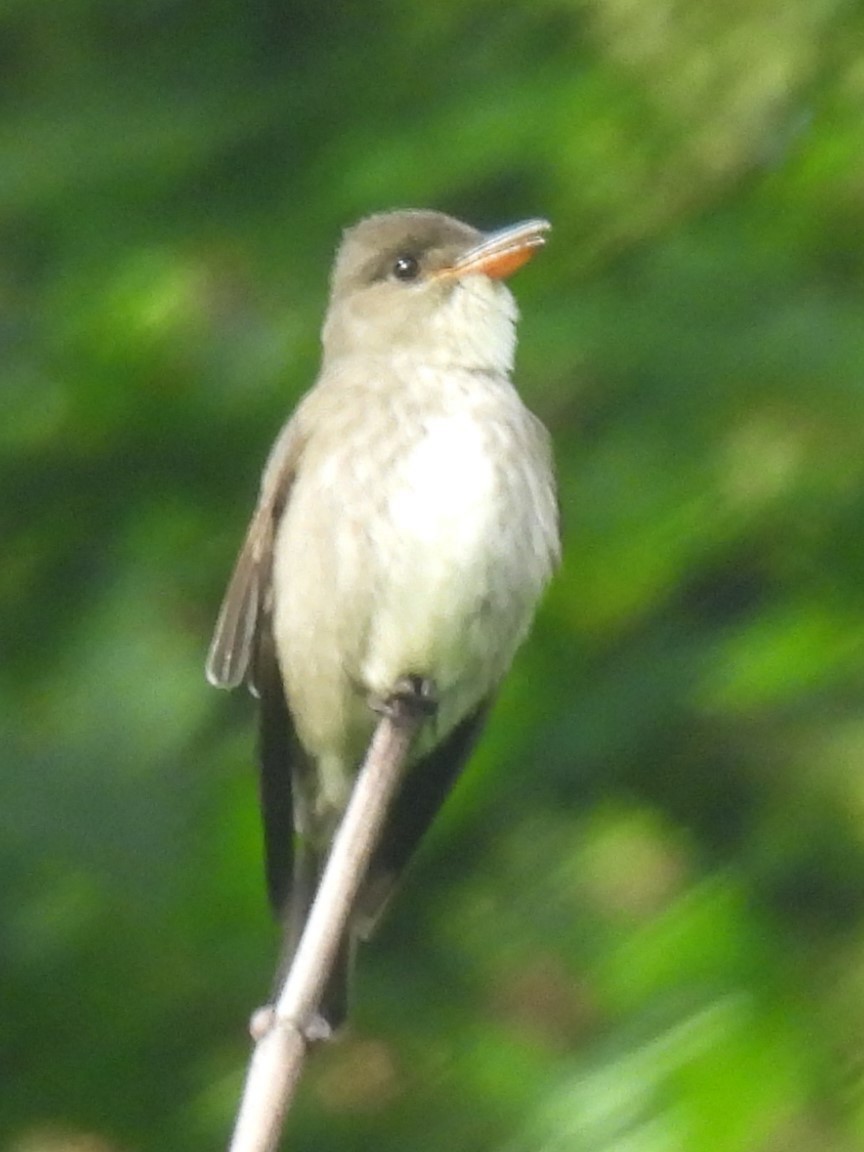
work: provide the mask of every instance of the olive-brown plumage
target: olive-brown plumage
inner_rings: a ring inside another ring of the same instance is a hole
[[[371,704],[385,700],[407,676],[433,683],[437,706],[419,741],[354,914],[352,935],[367,935],[400,872],[469,755],[493,696],[527,630],[559,555],[555,486],[547,433],[521,401],[510,380],[515,344],[516,303],[501,280],[532,254],[548,225],[536,220],[489,236],[438,212],[397,212],[368,218],[346,232],[334,265],[320,376],[279,435],[265,469],[260,496],[220,613],[206,669],[211,683],[230,688],[245,680],[261,698],[261,786],[270,898],[287,925],[289,955],[307,915],[324,861],[376,720]],[[346,1011],[344,982],[351,942],[346,940],[343,959],[322,1005],[323,1016],[335,1027]]]

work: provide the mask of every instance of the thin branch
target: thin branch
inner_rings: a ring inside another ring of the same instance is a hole
[[[398,700],[395,707],[379,721],[334,842],[322,880],[296,953],[273,1010],[256,1014],[251,1027],[257,1042],[251,1058],[244,1091],[229,1152],[275,1152],[283,1123],[299,1081],[308,1044],[307,1035],[314,1019],[358,891],[379,838],[389,804],[395,794],[413,742],[426,716],[422,709],[398,706]]]

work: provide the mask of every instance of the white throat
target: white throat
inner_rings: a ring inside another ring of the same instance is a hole
[[[428,327],[429,339],[424,349],[428,357],[428,363],[478,370],[508,376],[513,368],[516,343],[516,325],[518,310],[514,297],[504,285],[485,276],[478,275],[464,278],[456,283],[452,290],[433,313]]]

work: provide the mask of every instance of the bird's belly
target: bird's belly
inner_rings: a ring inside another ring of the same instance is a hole
[[[491,455],[483,428],[471,420],[442,419],[428,423],[425,436],[401,462],[381,517],[371,528],[377,560],[379,591],[371,610],[369,635],[362,667],[362,678],[374,693],[385,694],[402,675],[413,674],[432,677],[446,706],[448,693],[484,695],[510,654],[500,655],[499,633],[506,622],[494,619],[497,582],[506,575],[499,568],[508,542],[501,537],[503,502],[498,463]]]
[[[525,631],[546,575],[536,560],[525,562],[533,547],[525,528],[532,511],[526,489],[508,467],[487,424],[450,415],[426,419],[422,433],[376,468],[368,466],[369,454],[345,451],[321,461],[320,468],[306,470],[293,493],[276,542],[274,623],[280,663],[301,739],[318,756],[331,752],[343,759],[363,752],[374,722],[368,697],[387,698],[402,677],[414,675],[432,679],[439,697],[438,735],[450,729],[479,704],[501,680]]]

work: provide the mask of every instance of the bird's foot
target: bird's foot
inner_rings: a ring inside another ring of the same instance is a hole
[[[433,679],[414,675],[407,675],[399,679],[387,697],[374,697],[369,701],[373,710],[395,721],[402,719],[408,720],[425,719],[433,715],[438,709],[438,700],[436,687]]]

